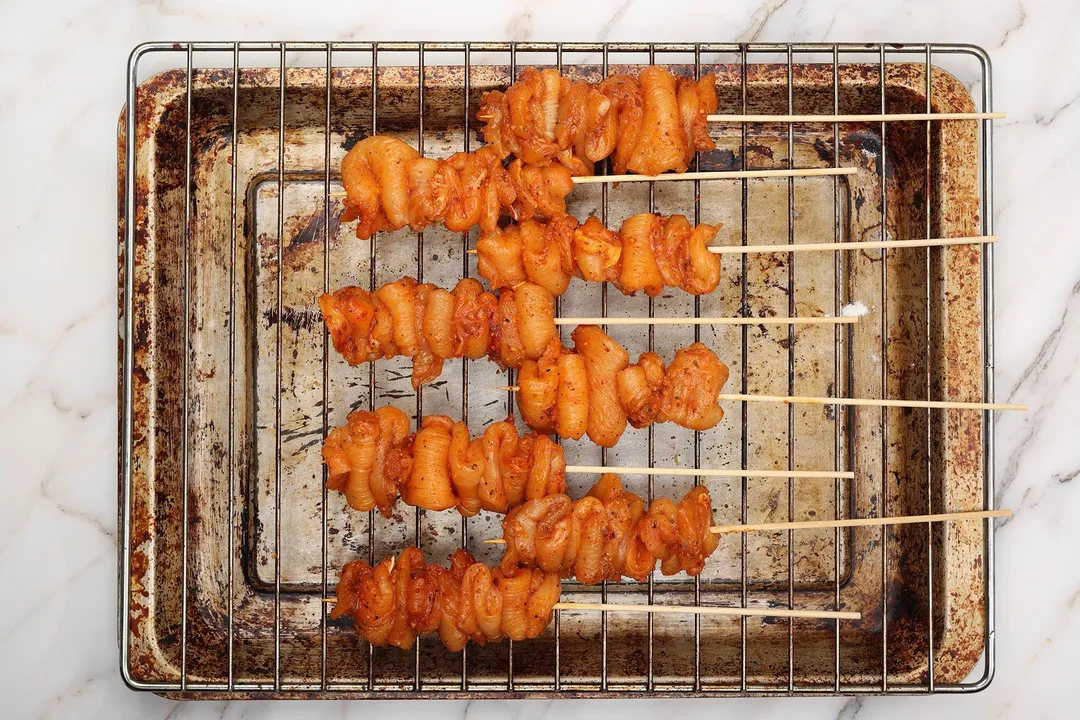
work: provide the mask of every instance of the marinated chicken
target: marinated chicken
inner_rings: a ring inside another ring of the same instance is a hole
[[[678,350],[673,361],[667,367],[656,353],[643,353],[636,364],[631,364],[627,353],[598,327],[583,325],[574,330],[575,351],[552,351],[535,360],[524,360],[518,375],[517,403],[521,416],[530,427],[539,432],[553,432],[563,439],[578,439],[585,435],[602,447],[614,447],[628,424],[636,428],[669,421],[693,430],[706,430],[716,426],[725,415],[717,400],[729,375],[728,369],[708,347],[700,343]]]
[[[708,74],[698,80],[675,76],[660,66],[648,66],[635,76],[615,74],[596,84],[561,76],[557,70],[526,68],[506,91],[485,92],[477,116],[484,124],[483,137],[499,158],[513,157],[528,164],[558,163],[577,175],[593,175],[595,163],[611,156],[613,172],[655,175],[667,171],[686,172],[696,152],[714,149],[716,145],[706,132],[707,116],[716,111],[718,103],[714,75]]]
[[[342,568],[336,590],[336,602],[330,613],[332,620],[350,616],[357,631],[374,647],[391,645],[404,649],[412,647],[418,635],[436,633],[449,651],[460,651],[470,640],[482,646],[502,639],[525,640],[539,636],[551,621],[553,609],[561,594],[561,582],[558,574],[537,569],[519,569],[510,577],[497,568],[490,568],[478,562],[464,549],[457,550],[451,558],[449,569],[427,563],[419,548],[409,547],[396,558],[387,558],[373,568],[362,560],[351,561]]]
[[[577,353],[584,358],[589,402],[586,431],[591,441],[603,447],[613,447],[625,430],[627,421],[626,413],[620,401],[617,384],[617,375],[629,365],[629,357],[626,351],[596,325],[582,325],[573,330],[572,337]]]
[[[617,476],[605,473],[585,498],[574,501],[564,494],[555,494],[527,501],[509,512],[503,522],[503,536],[507,548],[500,565],[504,575],[510,576],[520,571],[531,572],[535,568],[586,584],[595,584],[605,580],[620,581],[624,576],[645,582],[660,561],[660,570],[667,576],[683,571],[692,576],[700,574],[707,559],[718,546],[719,537],[711,532],[713,521],[710,495],[703,486],[695,487],[677,504],[665,498],[657,498],[647,508],[642,498],[626,490]]]
[[[719,285],[721,264],[719,257],[708,249],[720,226],[701,224],[695,227],[682,215],[664,216],[641,212],[627,219],[617,232],[608,229],[594,216],[581,223],[568,214],[559,214],[546,221],[529,220],[481,234],[477,242],[478,272],[495,289],[515,286],[526,281],[539,285],[556,297],[566,291],[572,276],[595,282],[611,282],[623,293],[630,295],[640,291],[655,297],[670,288],[678,288],[695,295],[710,293]]]
[[[356,411],[349,415],[347,425],[332,429],[322,447],[322,458],[328,469],[327,489],[343,492],[350,508],[365,512],[376,508],[389,519],[399,495],[406,504],[434,511],[456,508],[463,516],[474,516],[480,509],[503,513],[524,501],[566,491],[563,449],[547,436],[533,433],[520,436],[511,418],[488,426],[480,437],[471,437],[466,424],[437,415],[423,417],[415,434],[409,433],[410,423],[407,414],[393,407],[378,407],[374,412]]]
[[[356,236],[366,240],[377,232],[401,229],[407,225],[415,232],[439,222],[454,232],[465,232],[476,225],[487,231],[495,230],[500,217],[506,215],[518,220],[550,217],[566,211],[565,198],[572,188],[570,169],[556,163],[533,165],[516,159],[505,166],[495,148],[485,147],[471,153],[458,153],[446,159],[423,158],[410,145],[392,136],[374,135],[359,142],[349,150],[342,162],[342,184],[345,190],[343,221],[357,221]]]
[[[406,277],[382,286],[373,293],[351,285],[319,298],[319,305],[335,349],[352,365],[400,356],[410,357],[414,361],[412,383],[415,389],[441,375],[444,360],[458,357],[479,358],[486,355],[503,366],[517,368],[525,358],[539,358],[548,343],[559,343],[554,320],[554,300],[547,291],[531,283],[502,291],[498,296],[486,291],[476,279],[463,279],[450,291]]]

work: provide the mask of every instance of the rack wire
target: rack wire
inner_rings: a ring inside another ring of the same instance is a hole
[[[891,533],[881,530],[879,554],[882,606],[878,681],[846,682],[841,622],[832,623],[832,678],[816,684],[799,684],[799,629],[788,619],[783,668],[771,682],[755,682],[752,633],[745,616],[740,621],[735,680],[715,685],[703,680],[703,643],[708,643],[700,617],[693,618],[692,674],[675,680],[657,678],[656,630],[652,613],[647,618],[644,671],[641,680],[613,682],[609,664],[609,616],[603,612],[599,624],[600,671],[594,681],[564,677],[563,613],[555,613],[552,672],[550,680],[521,682],[515,673],[515,658],[530,648],[508,642],[504,683],[470,677],[470,651],[460,654],[460,680],[451,683],[425,678],[420,642],[413,653],[411,682],[381,682],[377,669],[383,652],[367,646],[366,681],[340,682],[331,671],[329,639],[334,631],[325,604],[332,575],[325,468],[319,513],[321,545],[320,587],[307,595],[319,604],[317,670],[302,680],[283,676],[283,655],[293,651],[284,635],[282,562],[282,457],[278,451],[273,458],[273,583],[271,588],[273,649],[267,680],[238,680],[236,669],[237,613],[234,589],[242,577],[234,573],[237,528],[227,528],[227,600],[222,621],[225,667],[219,679],[194,678],[189,665],[189,621],[195,589],[190,587],[192,522],[189,423],[192,370],[192,265],[201,261],[192,255],[193,87],[197,56],[222,52],[231,56],[230,233],[227,269],[229,285],[228,338],[227,518],[237,518],[237,499],[243,500],[235,382],[238,360],[246,350],[237,338],[236,297],[245,259],[238,254],[238,154],[243,60],[257,53],[274,53],[278,74],[276,157],[276,291],[274,436],[278,449],[282,447],[283,296],[286,231],[285,187],[293,173],[307,173],[322,184],[321,266],[323,291],[331,290],[331,188],[337,180],[331,164],[333,105],[338,59],[347,54],[370,58],[370,132],[379,132],[380,64],[389,53],[414,57],[417,70],[416,145],[422,156],[425,151],[425,80],[430,54],[459,56],[463,69],[463,151],[471,150],[471,82],[476,54],[505,54],[511,79],[525,63],[521,56],[547,52],[562,71],[565,53],[597,55],[603,77],[615,66],[612,56],[687,58],[694,78],[703,75],[703,57],[736,59],[740,112],[751,110],[750,78],[755,58],[783,59],[787,113],[796,113],[798,57],[806,56],[831,69],[832,113],[840,114],[842,58],[876,59],[881,113],[888,113],[887,81],[891,57],[920,57],[925,73],[925,109],[932,113],[934,62],[947,57],[974,58],[979,67],[977,106],[986,113],[992,107],[990,58],[980,48],[962,45],[575,43],[282,43],[147,43],[134,49],[127,68],[126,134],[123,147],[122,304],[119,590],[118,628],[123,678],[133,688],[168,693],[274,696],[465,697],[533,694],[626,696],[970,692],[986,687],[994,673],[994,550],[992,522],[984,524],[984,649],[978,672],[959,683],[935,680],[935,643],[942,629],[935,622],[941,600],[935,597],[935,529],[926,527],[926,671],[921,682],[895,682],[890,673],[889,585]],[[136,361],[135,318],[141,312],[135,284],[138,236],[147,221],[138,214],[138,136],[140,66],[149,56],[178,58],[184,73],[183,260],[183,366],[180,504],[181,551],[178,661],[175,673],[146,678],[132,648],[136,620],[133,462],[137,434],[133,374]],[[325,78],[323,168],[289,167],[288,136],[290,56],[320,54]],[[993,247],[981,249],[982,313],[982,395],[993,400]],[[984,235],[992,234],[992,129],[983,120],[977,170],[981,202],[978,223]],[[856,380],[851,329],[833,328],[832,387],[852,391]],[[854,467],[856,410],[850,409],[832,414],[835,470]],[[888,253],[881,253],[881,391],[889,397]],[[930,251],[925,252],[925,397],[934,390]],[[982,415],[982,504],[993,507],[993,428],[988,411]],[[322,330],[320,433],[324,438],[330,428],[331,344]],[[926,507],[940,503],[930,413],[927,409],[925,445]],[[842,251],[833,253],[832,310],[836,315],[852,298]],[[740,535],[739,576],[733,588],[743,607],[753,605],[748,538]],[[880,513],[888,503],[889,410],[880,409]],[[886,122],[880,123],[880,225],[883,240],[888,226]],[[795,534],[787,531],[784,605],[796,606]],[[842,532],[833,532],[832,610],[842,608]],[[739,386],[744,395],[750,386],[751,328],[743,325],[740,331]],[[844,207],[842,179],[833,176],[833,242],[843,239]],[[797,232],[796,180],[787,178],[786,243],[794,245]],[[797,379],[796,331],[788,327],[786,393],[794,396]],[[752,425],[745,402],[739,416],[741,467],[749,465]],[[935,129],[925,121],[925,187],[928,196],[933,182]],[[741,179],[741,244],[749,245],[750,180]],[[795,253],[787,253],[787,314],[797,315]],[[796,410],[788,405],[786,469],[796,465]],[[739,294],[742,313],[750,314],[752,291],[747,282],[750,260],[742,255]],[[745,122],[739,130],[738,168],[747,169],[752,130]],[[460,416],[469,421],[469,365],[461,363]],[[379,238],[370,240],[367,284],[376,289]],[[370,512],[366,524],[368,561],[375,563],[377,517]],[[785,123],[786,163],[794,167],[797,123]],[[700,576],[682,585],[699,605],[709,592]],[[740,522],[748,522],[750,484],[742,478],[738,511]],[[832,165],[840,167],[841,123],[831,123]],[[416,274],[423,282],[425,250],[424,231],[416,234]],[[373,363],[368,371],[367,407],[374,410],[378,369]],[[840,479],[831,490],[832,511],[838,518],[845,509]],[[797,489],[787,480],[786,516],[794,520]],[[416,511],[414,543],[423,549],[425,515]],[[469,276],[469,233],[461,237],[462,275]],[[692,434],[694,467],[702,464],[702,432]],[[694,180],[694,222],[702,219],[701,183]],[[609,221],[609,188],[600,187],[600,219]],[[653,467],[657,432],[648,428],[647,464]],[[470,522],[464,516],[459,523],[461,548],[470,542]],[[927,198],[922,232],[932,237],[932,207]],[[643,593],[652,604],[658,588],[651,577]],[[608,317],[608,287],[602,286],[601,316]],[[649,182],[648,211],[656,209],[656,191]],[[423,416],[423,393],[416,393],[415,414]],[[657,341],[650,325],[647,344],[652,352]],[[694,316],[701,317],[701,298],[693,299]],[[653,476],[648,477],[647,495],[654,498]],[[610,588],[604,582],[600,596],[606,601]],[[701,326],[693,327],[694,341],[701,339]]]

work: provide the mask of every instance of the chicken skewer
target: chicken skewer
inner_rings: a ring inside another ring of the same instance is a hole
[[[566,198],[575,184],[603,182],[805,177],[853,174],[856,168],[825,168],[737,171],[715,171],[659,175],[573,176],[568,168],[555,162],[537,166],[515,159],[505,168],[491,147],[484,147],[472,153],[459,152],[446,159],[423,157],[407,143],[393,136],[375,135],[356,143],[342,160],[342,191],[329,194],[334,197],[344,197],[342,221],[358,221],[354,232],[359,239],[369,239],[377,232],[398,230],[407,226],[416,232],[439,222],[453,232],[466,232],[477,225],[484,231],[495,231],[501,217],[508,216],[518,221],[550,218],[566,211]]]
[[[348,416],[348,423],[331,431],[322,445],[322,458],[328,467],[327,488],[344,494],[348,506],[363,513],[377,508],[385,517],[390,517],[399,496],[408,505],[435,511],[453,508],[468,518],[481,510],[504,513],[523,502],[566,493],[566,473],[605,473],[612,468],[566,465],[562,448],[545,435],[535,433],[519,434],[511,418],[489,425],[479,437],[471,437],[466,424],[437,414],[422,418],[415,433],[410,433],[410,420],[403,411],[385,405],[372,412],[356,411]],[[798,477],[853,477],[852,473],[828,471],[730,470],[671,468],[627,468],[626,472],[683,475]]]
[[[709,532],[719,535],[760,531],[769,532],[782,532],[790,530],[807,529],[813,530],[856,527],[872,527],[927,523],[960,520],[973,520],[1012,517],[1012,511],[1005,509],[969,511],[917,515],[868,518],[838,518],[830,520],[798,521],[715,526],[709,528]],[[487,544],[507,544],[507,538],[493,538],[483,541]]]
[[[572,277],[593,281],[608,281],[625,294],[632,295],[639,291],[655,297],[670,288],[679,288],[693,295],[708,294],[715,290],[720,280],[720,254],[776,253],[812,251],[884,249],[990,243],[996,241],[995,236],[914,240],[743,246],[710,246],[721,225],[700,224],[694,228],[683,215],[664,216],[648,213],[639,213],[627,219],[617,231],[609,230],[594,216],[581,223],[571,215],[561,213],[546,221],[531,219],[480,235],[475,249],[468,252],[478,255],[478,273],[496,289],[514,286],[526,281],[538,284],[556,296],[566,291]]]
[[[794,396],[786,396],[721,393],[717,395],[717,401],[747,402],[772,402],[790,404],[910,408],[925,409],[951,409],[1028,411],[1027,405],[1008,403],[892,399]],[[523,385],[508,385],[498,389],[514,393],[521,393]]]
[[[666,366],[656,353],[642,353],[637,364],[631,364],[627,351],[595,325],[582,325],[573,330],[574,352],[561,345],[554,321],[554,299],[546,290],[529,282],[496,296],[483,290],[476,280],[464,279],[450,292],[406,277],[371,293],[352,286],[321,296],[318,302],[335,347],[351,365],[401,355],[413,358],[413,388],[438,377],[445,359],[455,357],[479,358],[486,354],[505,367],[519,369],[519,408],[526,423],[537,432],[556,433],[563,438],[578,439],[585,435],[604,448],[614,446],[629,423],[638,428],[667,420],[692,430],[710,430],[724,417],[716,401],[728,377],[728,369],[711,350],[699,342],[677,351],[672,362]]]
[[[595,584],[605,580],[619,582],[626,576],[642,583],[648,579],[659,561],[662,574],[671,575],[683,571],[692,577],[701,573],[709,556],[717,549],[722,533],[881,526],[1010,516],[1008,510],[997,510],[886,518],[862,518],[713,527],[711,500],[705,486],[695,486],[677,505],[666,498],[656,498],[647,508],[642,498],[625,490],[617,475],[603,475],[586,497],[573,501],[563,493],[535,499],[510,510],[504,519],[502,542],[507,547],[499,566],[507,577],[524,568],[539,568],[547,572],[557,572],[564,578],[576,577],[582,584]]]
[[[449,569],[427,563],[420,549],[410,546],[397,557],[387,558],[373,568],[363,560],[350,561],[342,569],[334,597],[324,601],[332,604],[330,619],[351,618],[357,631],[374,647],[393,646],[403,649],[412,648],[418,635],[436,633],[447,648],[456,653],[471,641],[481,646],[506,639],[521,641],[538,637],[550,623],[555,610],[683,613],[767,617],[793,617],[835,619],[860,619],[859,612],[752,608],[582,603],[559,602],[562,586],[558,573],[526,568],[508,577],[497,567],[491,569],[460,548],[451,556]]]

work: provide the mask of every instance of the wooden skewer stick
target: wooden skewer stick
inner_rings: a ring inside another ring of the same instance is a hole
[[[861,619],[861,613],[854,611],[826,611],[792,610],[784,608],[745,608],[729,607],[631,604],[559,602],[552,607],[556,610],[567,610],[613,612],[651,613],[717,615],[763,617],[787,617],[829,619]],[[329,604],[337,603],[336,598],[327,598],[322,601]]]
[[[613,175],[575,176],[571,179],[575,184],[613,183],[618,182],[643,182],[693,180],[711,180],[802,177],[821,177],[856,174],[856,167],[842,167],[840,168],[811,168],[764,170],[714,171],[675,173],[665,173],[658,175],[629,174]]]
[[[784,253],[793,252],[880,249],[949,246],[972,244],[987,244],[996,242],[999,238],[992,236],[975,236],[951,238],[938,238],[892,241],[865,241],[809,243],[786,245],[709,246],[709,251],[715,254]]]
[[[1010,517],[1012,512],[1006,509],[959,512],[875,518],[849,518],[829,520],[767,523],[723,526],[714,526],[709,529],[715,534],[737,533],[757,531],[781,531],[786,530],[899,525],[958,520],[967,520],[1003,517]]]
[[[622,318],[604,317],[554,318],[554,325],[711,325],[814,325],[855,324],[859,319],[855,316],[838,316],[780,317],[662,317],[636,317]],[[471,254],[476,250],[469,250]]]
[[[844,316],[834,317],[827,317],[693,317],[639,317],[621,318],[601,317],[555,318],[554,325],[723,325],[806,325],[829,324],[853,324],[859,319],[854,316]]]
[[[933,409],[1013,410],[1027,412],[1028,406],[1019,404],[972,402],[858,398],[818,397],[766,395],[721,394],[717,396],[717,401],[750,402],[775,402],[789,404],[890,407]],[[499,390],[514,392],[519,391],[519,386],[500,386]],[[689,472],[685,474],[700,474]],[[778,476],[791,476],[782,474]]]
[[[710,527],[710,532],[714,534],[744,533],[758,531],[780,531],[800,529],[824,529],[846,527],[885,526],[959,520],[984,519],[1002,517],[1011,517],[1012,511],[1005,509],[998,510],[974,511],[904,516],[871,518],[852,518],[812,521],[802,521],[716,526]],[[484,544],[505,544],[505,540],[501,538],[484,540]]]
[[[892,114],[802,115],[737,114],[725,115],[716,114],[707,116],[707,120],[711,122],[746,123],[826,123],[849,122],[872,122],[938,120],[976,120],[1005,119],[1005,113],[995,112],[950,112],[948,113],[896,113]]]
[[[656,605],[636,604],[560,602],[553,605],[556,610],[568,610],[614,612],[686,614],[789,618],[844,619],[861,619],[861,613],[853,611],[830,611],[796,610],[781,608],[750,608],[707,606]]]
[[[856,174],[856,167],[842,167],[840,168],[816,168],[760,170],[714,171],[675,173],[665,173],[658,175],[629,174],[613,175],[575,176],[571,179],[574,184],[592,184],[601,183],[634,182],[678,181],[771,178],[806,177],[825,177]],[[343,191],[330,192],[329,197],[344,197],[348,194]]]
[[[595,474],[614,473],[637,475],[705,476],[722,477],[815,478],[842,478],[851,479],[855,477],[854,472],[848,471],[815,471],[728,469],[644,467],[600,466],[583,466],[569,465],[564,468],[567,473]]]
[[[1027,405],[998,403],[945,401],[886,399],[859,398],[786,396],[770,395],[720,394],[717,400],[739,402],[752,401],[791,404],[833,405],[846,406],[863,406],[942,409],[1011,410],[1027,411]]]

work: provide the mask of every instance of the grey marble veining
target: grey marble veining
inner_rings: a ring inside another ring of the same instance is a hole
[[[998,529],[997,677],[986,692],[968,697],[759,700],[716,702],[562,702],[426,704],[423,711],[446,717],[644,717],[657,712],[711,718],[722,712],[762,718],[949,717],[1076,717],[1074,674],[1080,646],[1080,528],[1070,522],[1080,515],[1080,375],[1080,249],[1074,213],[1080,195],[1080,42],[1080,6],[1077,2],[970,0],[854,3],[841,0],[747,0],[652,3],[641,0],[480,3],[373,3],[209,2],[76,0],[50,3],[5,3],[0,9],[0,155],[5,161],[0,219],[0,579],[0,697],[3,717],[191,717],[410,716],[416,706],[385,703],[180,704],[127,691],[119,678],[116,636],[116,375],[115,132],[123,97],[125,57],[136,43],[150,39],[425,39],[871,41],[887,40],[973,42],[990,50],[994,64],[995,107],[1009,115],[995,126],[997,353],[998,399],[1028,403],[1031,412],[997,418],[998,503],[1017,512]]]

